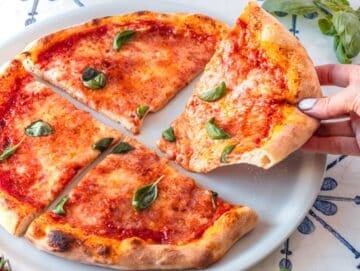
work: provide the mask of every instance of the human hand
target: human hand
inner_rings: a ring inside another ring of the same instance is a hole
[[[318,130],[313,136],[302,148],[313,152],[335,154],[360,155],[360,65],[324,65],[316,67],[319,80],[321,85],[333,85],[345,88],[342,91],[328,97],[316,99],[303,99],[298,105],[299,109],[305,113],[320,120],[327,120],[335,118],[347,116],[347,118],[340,121],[322,122]]]

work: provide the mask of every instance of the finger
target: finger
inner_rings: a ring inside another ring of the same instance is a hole
[[[354,110],[360,110],[360,107],[356,106],[358,103],[360,106],[360,96],[356,92],[351,89],[347,89],[327,97],[316,99],[310,98],[301,100],[298,105],[299,109],[303,111],[307,114],[316,118],[321,119],[328,119],[345,115]],[[360,113],[359,111],[355,113]]]
[[[350,120],[346,120],[346,121],[326,123],[321,123],[319,129],[317,130],[315,135],[318,136],[323,137],[338,136],[351,137],[355,137],[355,134]]]
[[[350,79],[356,70],[360,68],[356,65],[349,65],[333,64],[329,64],[327,65],[317,66],[316,69],[320,84],[323,85],[335,85],[341,87],[345,87],[349,85],[350,81]]]
[[[356,140],[354,137],[343,137],[339,136],[335,137],[321,137],[313,136],[303,147],[304,150],[313,152],[322,153],[333,154],[356,155],[360,155],[360,150]]]

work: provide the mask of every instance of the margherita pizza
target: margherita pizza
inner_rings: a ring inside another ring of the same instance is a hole
[[[320,87],[314,67],[305,50],[296,38],[292,35],[276,20],[252,1],[237,21],[235,26],[221,42],[195,89],[193,94],[188,102],[184,113],[172,123],[170,128],[166,130],[158,144],[159,148],[185,168],[197,172],[207,172],[218,167],[230,164],[243,163],[253,164],[264,168],[268,168],[279,162],[306,142],[318,126],[318,121],[307,116],[297,109],[296,103],[303,98],[321,96]]]
[[[87,113],[77,109],[63,98],[33,78],[33,76],[26,72],[21,63],[15,60],[8,65],[0,76],[0,212],[0,225],[13,234],[20,235],[36,215],[57,197],[76,174],[98,156],[99,152],[121,136],[119,132],[98,122]]]
[[[196,14],[163,14],[143,11],[136,13],[93,20],[87,23],[57,32],[42,38],[29,46],[24,54],[25,58],[24,65],[37,75],[61,88],[82,102],[120,123],[134,133],[138,133],[143,119],[148,112],[158,111],[180,90],[185,86],[202,70],[213,54],[218,43],[228,30],[227,26],[222,23],[208,17]]]
[[[86,175],[84,179],[72,190],[69,196],[61,200],[54,210],[41,215],[30,226],[25,236],[39,248],[63,257],[87,263],[117,268],[145,270],[200,268],[205,267],[221,258],[228,249],[241,237],[255,227],[258,216],[248,207],[232,205],[219,198],[216,192],[199,188],[192,179],[183,176],[167,165],[167,160],[160,157],[132,139],[124,139],[105,159]]]

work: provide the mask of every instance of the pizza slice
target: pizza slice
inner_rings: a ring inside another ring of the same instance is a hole
[[[99,164],[86,175],[68,196],[64,197],[54,209],[43,214],[30,225],[26,235],[38,248],[65,258],[107,267],[142,270],[201,268],[219,260],[238,239],[255,227],[258,216],[248,207],[232,205],[219,198],[216,192],[199,188],[193,180],[180,174],[168,165],[168,161],[132,139],[126,138]]]
[[[263,10],[255,2],[250,2],[227,36],[220,44],[197,85],[184,111],[163,134],[158,143],[159,148],[186,169],[198,172],[207,172],[221,166],[240,163],[248,163],[267,169],[285,158],[307,141],[318,126],[318,121],[307,116],[297,109],[296,105],[299,100],[308,97],[321,97],[321,92],[316,73],[311,60],[298,40],[292,35],[274,18]]]
[[[42,84],[38,82],[25,70],[20,62],[15,60],[6,66],[0,76],[0,214],[0,225],[12,234],[21,235],[34,217],[51,202],[52,202],[77,173],[97,157],[100,152],[122,135],[115,130],[108,128],[95,120],[87,113],[77,109],[63,98]]]
[[[143,11],[130,14],[93,20],[87,23],[63,30],[44,37],[29,46],[23,55],[25,66],[37,75],[59,87],[90,107],[119,122],[134,133],[138,133],[142,122],[147,113],[158,111],[179,91],[191,81],[204,67],[214,53],[216,45],[228,30],[227,26],[220,22],[205,16],[196,14],[165,14]]]

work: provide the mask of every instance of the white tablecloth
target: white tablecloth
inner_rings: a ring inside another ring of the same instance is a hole
[[[343,271],[360,270],[360,158],[341,156],[329,156],[322,188],[314,205],[303,222],[286,242],[263,261],[250,270],[258,271],[279,270],[283,268],[296,271]],[[32,24],[59,13],[74,9],[81,8],[101,2],[100,0],[0,0],[0,39],[6,39],[13,34],[22,29],[27,25]],[[307,37],[306,32],[308,27],[316,27],[315,23],[303,18],[292,18],[283,21],[295,35],[307,46],[322,46],[319,44],[329,44],[325,37],[319,34],[314,41],[314,37]],[[311,55],[317,65],[329,62],[337,62],[330,47],[326,46],[321,50],[328,50],[329,57],[321,59],[316,59],[317,55]],[[352,0],[352,5],[357,8],[360,4],[360,0]],[[329,93],[337,90],[333,88],[326,88],[325,92]],[[232,0],[226,0],[223,6],[230,5]],[[359,56],[354,63],[360,63]],[[197,4],[201,3],[206,1],[198,1]]]

